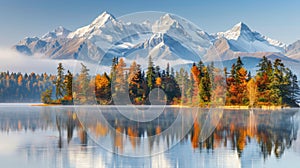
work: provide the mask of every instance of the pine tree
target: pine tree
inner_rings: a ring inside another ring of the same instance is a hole
[[[115,91],[120,93],[124,93],[126,88],[126,81],[125,77],[124,70],[126,67],[126,65],[123,59],[124,58],[121,58],[116,66],[116,76],[114,85]]]
[[[144,103],[143,96],[146,89],[145,85],[144,84],[144,78],[142,77],[142,73],[140,67],[140,65],[137,65],[138,68],[136,72],[132,78],[130,79],[129,84],[129,95],[132,102],[132,103],[137,104],[142,104]]]
[[[161,77],[160,68],[161,67],[157,66],[155,68],[155,75],[156,79],[157,77]]]
[[[273,64],[274,69],[271,82],[270,83],[270,87],[269,85],[270,91],[270,100],[273,105],[281,105],[284,94],[286,94],[284,90],[284,82],[283,84],[284,76],[283,71],[285,67],[284,66],[280,59],[276,59],[274,62],[274,66]]]
[[[215,77],[215,71],[216,69],[214,65],[214,62],[210,62],[212,63],[207,67],[208,72],[210,75],[210,80],[213,81],[214,81]],[[214,82],[210,83],[213,85],[211,86],[213,91],[216,87],[216,83]]]
[[[270,86],[273,76],[273,67],[271,61],[270,61],[264,56],[258,65],[258,68],[256,78],[255,80],[257,85],[258,91],[258,100],[259,104],[266,105],[270,105],[271,102],[269,101],[271,98],[271,90]]]
[[[208,68],[204,66],[202,69],[203,77],[202,75],[201,80],[199,85],[199,89],[200,103],[201,106],[206,105],[211,101],[211,79],[209,73],[207,69]]]
[[[51,98],[52,94],[52,87],[51,87],[46,90],[47,91],[42,92],[41,97],[41,102],[47,104],[51,103],[52,101],[52,96]]]
[[[170,75],[170,68],[169,63],[167,63],[166,72],[166,76],[169,77]]]
[[[150,57],[149,55],[148,66],[146,74],[146,78],[147,84],[149,91],[152,90],[155,84],[155,74],[154,65],[152,59],[151,55]]]
[[[88,94],[89,86],[89,80],[90,82],[89,75],[89,70],[86,65],[85,66],[82,62],[81,65],[81,71],[78,78],[77,77],[78,89],[78,96],[82,97],[81,98],[81,103],[85,103],[88,99],[89,93]]]
[[[110,78],[113,84],[115,82],[116,76],[116,67],[118,63],[118,58],[116,57],[115,56],[112,60],[112,62],[110,74]]]
[[[65,77],[65,84],[66,92],[66,96],[71,97],[72,97],[73,91],[72,92],[73,82],[73,75],[68,69],[67,74]]]
[[[227,86],[227,92],[226,103],[229,105],[245,105],[248,103],[247,90],[247,72],[245,68],[243,66],[243,62],[242,62],[240,57],[239,56],[235,64],[233,64],[231,69],[229,77],[228,76],[226,80]]]
[[[57,69],[57,74],[56,81],[54,82],[56,89],[56,93],[55,91],[56,95],[55,93],[57,99],[59,99],[59,98],[64,96],[65,85],[64,84],[64,69],[61,62],[60,64],[59,62]]]
[[[296,75],[294,75],[292,76],[291,91],[290,89],[291,95],[291,101],[297,103],[299,103],[298,99],[300,94],[300,88],[298,84],[298,80]]]
[[[188,74],[182,67],[179,72],[176,72],[176,76],[175,79],[179,86],[181,91],[181,101],[182,103],[186,103],[188,96],[188,89],[189,85],[188,87],[190,81],[189,78]]]

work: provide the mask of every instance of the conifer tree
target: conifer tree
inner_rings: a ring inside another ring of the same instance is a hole
[[[150,57],[149,55],[148,66],[146,74],[146,78],[147,84],[149,91],[153,89],[155,85],[155,72],[154,65],[152,59],[151,55]]]
[[[73,91],[72,92],[73,82],[73,75],[68,69],[67,74],[65,77],[65,82],[66,96],[71,97],[72,97]]]
[[[82,103],[86,102],[88,98],[89,92],[88,94],[89,87],[89,83],[90,79],[89,74],[89,70],[86,65],[85,66],[82,62],[81,65],[81,71],[78,78],[77,77],[78,89],[78,95],[81,96],[82,100]]]
[[[64,96],[65,85],[64,84],[64,69],[61,62],[60,64],[59,62],[57,69],[57,75],[56,79],[54,83],[56,88],[55,87],[56,91],[55,94],[57,99],[59,99],[59,98]]]
[[[199,87],[200,104],[201,106],[206,105],[211,101],[211,80],[207,67],[204,66],[202,69],[203,76],[201,77]]]

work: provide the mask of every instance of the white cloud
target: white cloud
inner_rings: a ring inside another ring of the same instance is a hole
[[[98,73],[103,73],[104,71],[108,72],[110,68],[106,67],[101,67],[95,64],[93,64],[81,61],[73,60],[54,60],[45,58],[41,55],[28,56],[18,53],[18,52],[8,48],[0,48],[0,71],[2,72],[4,71],[28,73],[34,72],[37,73],[41,73],[48,72],[46,73],[56,74],[56,69],[59,62],[63,63],[64,69],[69,70],[74,73],[74,72],[78,73],[80,71],[81,67],[80,63],[83,62],[90,70],[90,74],[92,75]]]

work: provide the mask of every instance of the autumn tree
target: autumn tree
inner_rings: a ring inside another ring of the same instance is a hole
[[[144,103],[144,99],[146,95],[145,91],[147,90],[145,82],[141,72],[140,65],[137,65],[136,70],[133,76],[130,78],[129,83],[129,95],[132,103],[140,104]]]
[[[95,78],[95,95],[97,100],[99,104],[110,104],[111,100],[111,83],[109,77],[105,72],[103,75],[97,74]]]
[[[271,91],[270,84],[272,80],[273,74],[273,69],[271,61],[269,60],[264,56],[260,62],[259,61],[258,68],[256,78],[257,85],[258,89],[258,103],[261,104],[266,105],[270,105],[270,102],[269,102],[271,95]]]
[[[77,90],[78,98],[80,99],[80,103],[86,103],[88,99],[89,93],[88,94],[89,88],[90,78],[89,74],[89,70],[85,64],[81,63],[81,70],[79,75],[76,81],[77,85]]]
[[[51,103],[52,101],[52,88],[51,87],[46,90],[47,91],[42,92],[41,97],[41,102],[47,104]]]
[[[255,104],[257,100],[257,86],[255,81],[256,80],[252,78],[252,80],[251,78],[247,84],[247,90],[248,94],[249,104],[250,107],[254,107]]]
[[[193,103],[191,104],[195,105],[199,105],[199,100],[200,102],[199,96],[199,92],[200,76],[200,71],[196,65],[195,63],[194,63],[191,69],[191,72],[193,80],[194,85],[193,86],[193,94],[192,99]]]
[[[247,92],[247,72],[243,65],[242,61],[240,57],[239,56],[235,64],[232,65],[231,69],[230,74],[226,79],[227,87],[227,91],[226,104],[231,105],[247,105],[248,101]]]
[[[119,58],[121,59],[119,60],[117,65],[116,66],[116,72],[115,83],[114,81],[113,86],[114,88],[116,93],[125,93],[126,83],[125,74],[124,70],[126,67],[126,63],[125,63],[123,58]]]

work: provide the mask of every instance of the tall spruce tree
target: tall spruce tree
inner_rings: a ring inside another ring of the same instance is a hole
[[[149,55],[148,66],[146,74],[146,78],[147,84],[149,91],[153,89],[155,85],[155,73],[154,64],[152,60],[152,57],[150,56]]]
[[[58,99],[64,96],[65,85],[64,84],[64,69],[62,63],[59,63],[57,69],[57,75],[56,79],[54,83],[56,88],[56,90],[55,94],[57,99]]]
[[[204,66],[202,69],[202,73],[203,75],[200,80],[199,89],[200,102],[200,106],[203,106],[208,104],[209,102],[210,104],[211,98],[211,91],[212,87],[211,84],[211,80],[207,67]]]
[[[83,102],[85,102],[86,101],[88,97],[89,83],[90,78],[89,75],[89,70],[86,65],[85,66],[82,62],[81,64],[81,71],[78,78],[77,78],[79,90],[78,94],[84,99]]]
[[[68,69],[67,74],[65,77],[65,82],[66,96],[71,97],[72,97],[72,93],[73,93],[72,89],[73,85],[73,75]]]

